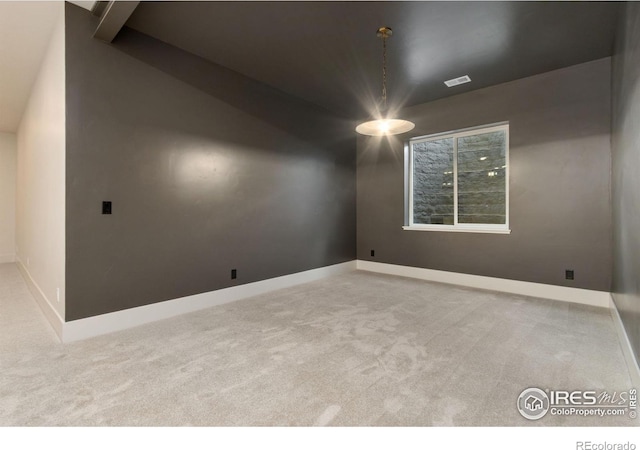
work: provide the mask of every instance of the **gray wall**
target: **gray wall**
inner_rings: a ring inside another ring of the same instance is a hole
[[[66,255],[66,321],[72,320],[353,260],[355,256],[355,141],[350,123],[252,80],[127,28],[109,45],[91,38],[97,22],[86,10],[67,4],[66,21],[67,134]],[[113,201],[113,215],[101,215],[101,201]],[[238,270],[238,280],[229,279],[232,267]]]
[[[617,39],[613,65],[612,185],[613,217],[613,297],[638,360],[640,360],[640,117],[640,3],[630,2],[624,4],[620,17],[620,27]]]
[[[611,213],[609,189],[610,179],[610,94],[611,60],[607,58],[467,93],[406,109],[403,115],[416,123],[416,129],[400,138],[358,137],[357,189],[357,253],[359,259],[479,275],[607,291],[611,288]],[[440,232],[403,231],[404,207],[403,139],[508,120],[510,125],[510,235]],[[575,281],[565,280],[565,269],[574,269]],[[375,258],[369,255],[374,248]]]

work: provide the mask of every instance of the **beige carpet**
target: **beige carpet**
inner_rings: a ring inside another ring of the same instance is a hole
[[[609,312],[597,308],[455,287],[363,272],[350,273],[129,330],[70,344],[58,343],[13,264],[0,265],[0,425],[206,425],[351,425],[355,426],[546,425],[633,425],[628,417],[591,418],[547,416],[535,422],[522,418],[516,408],[517,397],[524,388],[627,390],[631,384]]]

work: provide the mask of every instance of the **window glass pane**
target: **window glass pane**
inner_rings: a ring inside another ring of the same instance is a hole
[[[458,223],[501,224],[506,224],[506,131],[493,132],[458,138],[458,153],[457,157],[458,169]]]
[[[453,142],[453,138],[416,143],[412,144],[413,154],[413,224],[436,224],[453,225],[454,217]]]

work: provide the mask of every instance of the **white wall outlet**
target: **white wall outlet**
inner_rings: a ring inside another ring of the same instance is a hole
[[[60,301],[60,290],[59,286],[56,290],[57,300],[58,304]]]

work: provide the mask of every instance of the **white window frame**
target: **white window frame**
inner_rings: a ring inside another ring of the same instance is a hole
[[[493,124],[451,131],[413,138],[408,141],[405,146],[405,223],[404,230],[415,231],[434,231],[509,234],[511,231],[509,225],[509,173],[510,169],[509,156],[509,122],[502,122]],[[505,156],[505,215],[505,224],[458,224],[458,214],[457,139],[462,137],[493,132],[504,131],[506,143]],[[414,195],[413,190],[413,153],[412,149],[414,144],[444,139],[453,138],[454,146],[453,150],[454,160],[453,166],[454,194],[454,225],[415,224],[413,220]]]

